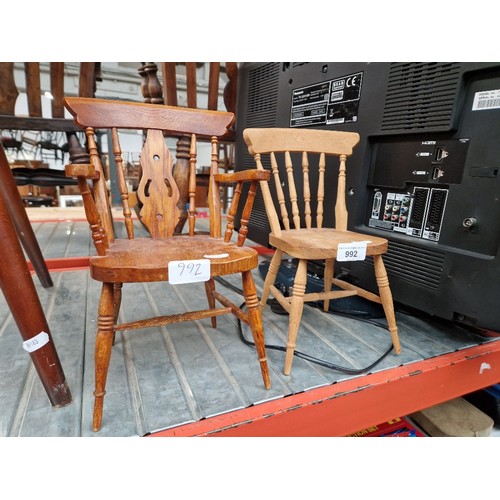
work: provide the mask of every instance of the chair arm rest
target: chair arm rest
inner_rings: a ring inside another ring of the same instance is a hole
[[[231,205],[227,214],[227,221],[226,230],[224,238],[225,242],[229,242],[232,236],[234,228],[234,221],[241,195],[243,182],[247,181],[251,182],[240,218],[240,228],[238,232],[237,246],[241,246],[244,244],[248,230],[248,225],[259,182],[264,181],[269,181],[270,177],[270,172],[266,170],[256,169],[250,169],[228,174],[215,174],[214,177],[217,182],[218,178],[222,181],[235,182],[236,184]]]
[[[93,165],[87,164],[70,164],[65,166],[65,170],[66,176],[71,177],[83,177],[89,179],[98,180],[100,176],[99,171],[96,171]]]
[[[248,169],[246,170],[240,171],[232,173],[214,174],[215,181],[220,182],[231,182],[254,181],[268,181],[270,178],[270,172],[266,170],[252,169]]]

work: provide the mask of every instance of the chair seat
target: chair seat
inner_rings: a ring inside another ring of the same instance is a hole
[[[279,248],[292,257],[302,259],[327,259],[336,257],[339,243],[356,242],[367,241],[366,256],[382,254],[387,251],[388,243],[386,239],[370,235],[366,235],[349,231],[339,231],[332,228],[324,228],[318,229],[314,228],[312,229],[295,229],[282,231],[281,236],[270,234],[269,239],[269,243],[276,248]]]
[[[221,239],[209,238],[205,235],[198,236],[177,236],[167,239],[136,238],[131,240],[125,239],[118,239],[113,242],[104,256],[95,256],[90,259],[90,271],[92,278],[98,281],[123,283],[132,282],[139,282],[168,281],[168,262],[176,260],[180,260],[178,255],[182,255],[182,260],[188,260],[209,259],[211,263],[211,276],[218,276],[241,272],[253,269],[258,265],[258,254],[256,250],[250,247],[239,247],[232,242],[226,243]]]

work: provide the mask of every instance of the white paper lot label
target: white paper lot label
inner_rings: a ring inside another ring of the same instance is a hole
[[[360,242],[342,243],[338,245],[337,258],[338,261],[351,261],[364,260],[366,256],[367,241],[362,241]]]
[[[172,284],[178,284],[198,282],[208,281],[210,278],[210,260],[206,259],[200,259],[198,260],[189,260],[173,261],[169,262],[168,266],[169,282]]]
[[[38,334],[30,339],[23,342],[23,348],[28,352],[33,352],[42,347],[49,342],[49,335],[43,331]]]

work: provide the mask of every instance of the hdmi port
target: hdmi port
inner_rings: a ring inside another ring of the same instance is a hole
[[[438,146],[436,149],[435,156],[435,160],[437,161],[441,161],[449,155],[448,151],[443,147]]]
[[[444,176],[444,172],[440,167],[436,166],[434,166],[432,170],[432,179],[436,180]]]

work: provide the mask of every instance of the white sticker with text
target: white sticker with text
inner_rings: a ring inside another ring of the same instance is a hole
[[[338,245],[337,258],[338,261],[351,261],[364,260],[366,256],[367,241],[358,241],[360,242],[341,243]]]
[[[31,353],[42,347],[49,342],[49,334],[43,331],[38,334],[30,339],[23,342],[23,348],[27,351]]]
[[[206,259],[200,259],[198,260],[189,260],[173,261],[169,262],[168,267],[169,282],[172,284],[178,284],[198,282],[208,281],[210,278],[210,260]]]
[[[500,89],[493,89],[495,90],[481,91],[475,93],[474,98],[472,109],[473,111],[480,110],[492,109],[496,109],[500,108]]]

